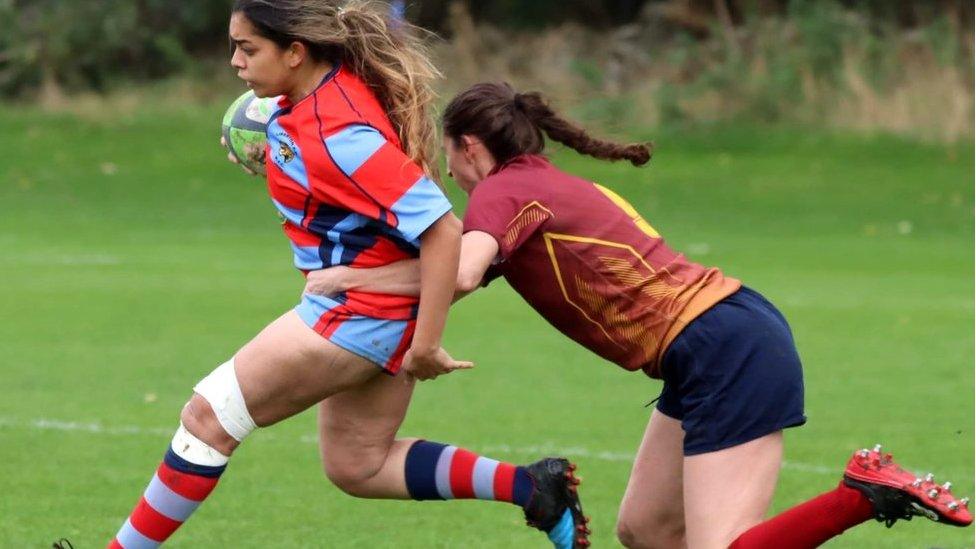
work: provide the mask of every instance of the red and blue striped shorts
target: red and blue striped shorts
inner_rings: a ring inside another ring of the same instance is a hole
[[[302,301],[295,309],[301,319],[311,328],[334,344],[371,361],[389,375],[396,375],[402,365],[403,357],[411,345],[416,319],[398,320],[374,318],[353,313],[341,303],[327,297],[303,293]]]

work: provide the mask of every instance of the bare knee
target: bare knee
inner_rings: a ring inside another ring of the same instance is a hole
[[[618,519],[616,534],[621,544],[630,549],[664,549],[681,548],[685,546],[684,522],[682,516],[630,517],[622,514]]]
[[[227,456],[231,455],[240,442],[231,437],[220,424],[209,404],[200,394],[194,394],[181,412],[181,422],[187,430],[196,437],[219,452]]]

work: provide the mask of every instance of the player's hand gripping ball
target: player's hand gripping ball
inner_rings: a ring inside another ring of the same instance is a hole
[[[266,126],[271,116],[277,109],[278,97],[257,98],[252,91],[247,91],[230,105],[223,117],[221,142],[229,151],[231,160],[240,164],[247,170],[256,174],[265,175]]]

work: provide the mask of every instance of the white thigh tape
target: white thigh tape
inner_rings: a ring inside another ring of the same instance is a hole
[[[251,432],[257,428],[246,407],[234,369],[234,362],[233,358],[220,366],[196,385],[193,390],[206,399],[212,408],[218,420],[228,434],[236,440],[240,442]]]
[[[227,464],[229,460],[228,456],[223,455],[187,431],[183,424],[181,423],[172,441],[172,449],[179,457],[193,464],[197,465],[215,467],[223,466]]]

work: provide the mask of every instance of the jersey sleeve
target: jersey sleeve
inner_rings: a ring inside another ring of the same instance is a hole
[[[499,260],[505,261],[553,216],[552,212],[539,201],[502,181],[486,179],[473,192],[464,217],[464,231],[482,231],[494,237],[499,246]]]
[[[488,268],[483,276],[480,286],[483,287],[487,287],[491,282],[500,277],[504,275],[499,264],[491,264]]]
[[[424,231],[451,209],[451,205],[439,186],[397,146],[389,141],[374,127],[363,125],[351,125],[323,139],[328,156],[345,178],[340,184],[318,185],[312,180],[312,193],[322,195],[328,202],[336,202],[353,211],[381,221],[397,231],[408,241],[415,242]]]

